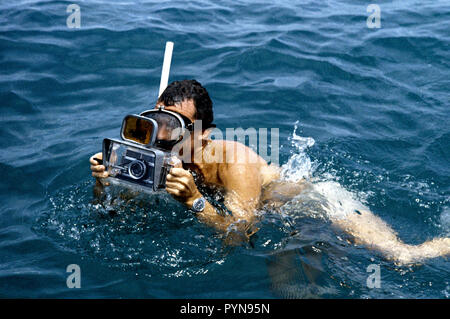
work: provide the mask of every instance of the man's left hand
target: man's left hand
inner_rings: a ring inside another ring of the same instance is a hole
[[[198,190],[194,181],[194,179],[191,173],[183,168],[173,167],[170,171],[166,178],[166,191],[170,194],[177,200],[187,205],[189,208],[192,207],[194,200],[202,196]]]

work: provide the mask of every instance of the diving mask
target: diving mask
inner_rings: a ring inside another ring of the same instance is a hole
[[[127,115],[122,122],[121,136],[123,140],[134,142],[150,147],[154,146],[166,150],[171,150],[175,144],[179,143],[182,140],[186,130],[191,131],[193,130],[193,123],[186,117],[175,112],[166,110],[162,107],[159,108],[145,111],[138,115]]]
[[[157,124],[157,130],[154,142],[154,146],[164,149],[169,150],[176,144],[181,141],[186,131],[193,131],[193,124],[191,120],[184,116],[175,112],[169,111],[164,109],[164,106],[159,106],[158,108],[142,112],[140,116],[147,118],[156,122]]]

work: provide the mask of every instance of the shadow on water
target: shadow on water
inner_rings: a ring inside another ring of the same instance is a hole
[[[333,259],[347,259],[348,251],[348,243],[338,236],[327,219],[318,215],[318,202],[302,198],[301,200],[293,201],[283,206],[276,212],[266,213],[266,217],[263,223],[273,223],[273,218],[268,218],[269,215],[278,216],[279,222],[285,229],[284,235],[277,247],[267,253],[267,265],[268,273],[271,279],[271,288],[275,296],[283,298],[332,298],[348,296],[350,290],[343,280],[333,275],[333,269],[329,269]]]

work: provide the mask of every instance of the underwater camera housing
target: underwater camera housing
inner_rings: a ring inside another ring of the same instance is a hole
[[[103,141],[103,161],[109,176],[108,181],[112,184],[123,186],[136,190],[148,192],[155,192],[165,188],[166,178],[167,174],[172,166],[169,163],[171,156],[171,152],[154,147],[156,137],[158,129],[158,125],[155,120],[137,115],[127,115],[122,122],[121,133],[122,141],[106,138]]]

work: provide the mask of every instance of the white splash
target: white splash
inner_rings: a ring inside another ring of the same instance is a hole
[[[289,205],[285,206],[288,210],[301,211],[313,217],[344,218],[348,214],[357,211],[369,210],[358,198],[362,197],[346,189],[335,180],[336,178],[330,173],[323,174],[320,178],[311,178],[314,171],[313,165],[310,158],[306,153],[307,149],[315,144],[315,140],[310,137],[304,137],[297,135],[298,121],[295,124],[293,135],[289,139],[294,148],[291,156],[286,164],[282,165],[282,179],[292,182],[297,182],[303,179],[307,179],[312,183],[312,187],[304,190],[303,194],[295,198]]]
[[[322,197],[326,199],[326,205],[322,205],[329,217],[338,218],[345,218],[349,214],[354,214],[360,211],[367,211],[370,209],[358,200],[356,194],[353,193],[347,190],[342,186],[338,183],[334,181],[326,181],[324,182],[319,182],[314,184],[314,190],[318,192]]]
[[[443,230],[445,234],[450,235],[450,207],[448,206],[444,208],[440,215],[440,223]]]
[[[298,126],[298,120],[295,124],[293,135],[289,139],[292,145],[295,149],[295,151],[291,151],[292,155],[286,164],[282,165],[282,175],[283,179],[288,181],[295,182],[300,181],[301,179],[309,177],[312,173],[312,165],[310,159],[305,152],[307,148],[311,147],[315,144],[315,140],[310,137],[303,137],[296,134]]]

